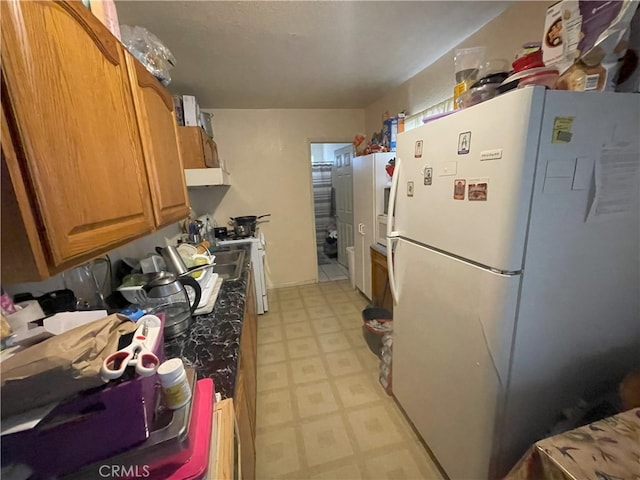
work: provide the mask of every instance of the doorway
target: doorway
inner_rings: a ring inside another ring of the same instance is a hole
[[[346,233],[342,234],[342,242],[340,238],[340,230],[345,230],[344,221],[339,229],[339,210],[343,210],[344,201],[341,192],[342,186],[346,184],[347,177],[337,175],[336,155],[340,156],[340,162],[343,174],[342,153],[336,154],[346,149],[351,151],[352,145],[348,143],[318,143],[310,143],[311,156],[313,200],[314,204],[315,232],[319,282],[348,279],[348,272],[346,262],[346,255],[343,251],[344,263],[340,262],[340,247],[344,247]],[[350,225],[352,231],[354,225]]]

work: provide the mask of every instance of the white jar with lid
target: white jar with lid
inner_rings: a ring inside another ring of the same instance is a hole
[[[192,392],[188,381],[183,363],[180,358],[173,358],[162,363],[157,370],[158,376],[164,392],[166,401],[166,407],[170,409],[177,409],[182,407],[188,403],[191,398]]]

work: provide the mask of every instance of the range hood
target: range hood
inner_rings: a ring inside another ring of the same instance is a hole
[[[229,180],[229,173],[223,168],[201,168],[197,169],[184,169],[187,188],[198,187],[202,187],[224,185],[230,185]]]

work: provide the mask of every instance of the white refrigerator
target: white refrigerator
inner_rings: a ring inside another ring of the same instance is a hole
[[[353,171],[353,187],[354,245],[354,269],[355,285],[368,299],[372,299],[372,272],[370,248],[376,241],[376,235],[377,217],[384,212],[384,188],[391,179],[386,172],[385,167],[391,159],[395,158],[395,152],[386,152],[354,157],[352,161]]]
[[[533,442],[545,435],[565,408],[606,386],[612,387],[640,360],[640,314],[639,135],[640,94],[546,91],[541,87],[528,87],[505,94],[398,135],[396,166],[392,184],[387,241],[396,254],[388,256],[390,281],[394,298],[393,393],[443,469],[451,479],[497,478],[505,474]]]

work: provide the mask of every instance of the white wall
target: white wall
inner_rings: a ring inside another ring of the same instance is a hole
[[[177,223],[168,226],[154,233],[141,238],[108,253],[109,258],[112,264],[112,275],[114,272],[117,261],[125,257],[130,257],[136,259],[145,258],[148,253],[155,253],[155,247],[170,244],[175,244],[180,236],[180,228]],[[63,274],[61,273],[50,278],[39,282],[30,282],[3,286],[10,295],[15,295],[16,293],[31,292],[35,297],[51,291],[65,288]],[[101,287],[103,286],[103,280],[106,275],[106,271],[96,269],[96,276]],[[102,289],[106,296],[110,291],[110,286],[108,285]],[[120,285],[115,284],[114,289]]]
[[[316,282],[317,270],[311,180],[310,142],[350,143],[354,134],[364,128],[364,110],[286,109],[237,110],[233,109],[209,109],[213,116],[213,124],[218,151],[231,173],[230,179],[231,185],[222,199],[198,199],[212,207],[217,202],[214,218],[221,225],[227,224],[229,217],[249,215],[273,214],[268,222],[259,224],[267,239],[267,281],[270,288]]]
[[[387,110],[391,116],[404,110],[408,114],[417,113],[452,96],[455,83],[453,58],[455,49],[476,46],[486,46],[486,59],[503,58],[511,62],[522,45],[530,41],[540,41],[543,33],[546,9],[554,1],[517,1],[504,12],[443,56],[421,72],[371,105],[366,110],[366,125],[367,139],[371,138],[372,133],[380,131],[382,127],[382,116]]]

